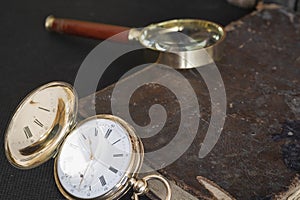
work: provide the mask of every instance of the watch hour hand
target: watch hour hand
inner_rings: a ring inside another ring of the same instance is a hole
[[[83,182],[83,180],[84,180],[88,170],[91,166],[93,161],[91,160],[90,160],[83,174],[80,174],[80,177],[81,179],[78,187],[79,191],[81,186]]]

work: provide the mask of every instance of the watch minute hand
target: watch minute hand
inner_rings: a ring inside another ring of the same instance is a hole
[[[81,174],[81,178],[78,188],[80,190],[81,185],[83,181],[85,178],[87,172],[91,165],[93,161],[91,160],[90,159],[89,163],[86,168],[83,174]]]

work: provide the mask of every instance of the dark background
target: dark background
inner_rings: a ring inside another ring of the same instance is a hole
[[[225,0],[190,0],[186,1],[180,0],[156,1],[142,0],[123,0],[119,1],[113,0],[95,0],[91,1],[83,0],[52,0],[48,1],[34,0],[19,1],[15,0],[2,2],[0,9],[0,23],[1,27],[0,36],[0,92],[1,96],[0,119],[0,199],[63,199],[55,184],[53,174],[53,159],[34,169],[28,170],[18,170],[11,166],[6,159],[3,144],[6,126],[15,108],[24,96],[33,89],[48,82],[58,80],[73,83],[78,69],[84,58],[100,41],[56,34],[45,31],[43,23],[45,18],[50,14],[60,17],[81,19],[131,27],[142,27],[152,23],[177,18],[198,18],[210,20],[225,25],[243,16],[251,11],[228,5]],[[123,70],[115,68],[103,78],[99,87],[102,88],[115,81]],[[79,94],[83,96],[88,94]]]

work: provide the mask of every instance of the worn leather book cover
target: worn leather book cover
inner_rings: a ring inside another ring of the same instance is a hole
[[[198,100],[200,113],[197,133],[192,143],[180,158],[171,164],[157,171],[171,182],[176,191],[173,199],[296,199],[300,197],[299,181],[297,177],[300,170],[300,89],[299,85],[300,77],[300,15],[274,5],[259,5],[258,10],[226,27],[227,36],[224,42],[224,49],[222,59],[216,62],[225,86],[226,96],[226,117],[224,125],[216,144],[204,158],[199,158],[199,151],[206,135],[214,106],[204,79],[195,69],[177,71],[188,80],[192,87]],[[161,131],[156,136],[142,139],[146,150],[151,152],[168,144],[175,136],[179,128],[178,123],[183,116],[181,110],[191,113],[195,113],[195,108],[188,105],[181,105],[174,93],[167,88],[158,84],[162,80],[170,80],[170,84],[180,88],[182,83],[175,79],[170,79],[167,68],[157,67],[157,80],[140,87],[131,95],[128,107],[132,120],[141,126],[145,126],[150,123],[149,110],[152,105],[159,104],[164,107],[167,119]],[[79,111],[82,117],[87,117],[94,114],[94,107],[97,113],[112,113],[111,104],[112,94],[116,85],[111,85],[95,94],[81,99],[79,105]],[[150,72],[156,66],[149,66],[119,82],[120,85],[134,82],[135,78]],[[189,126],[195,122],[187,120],[184,125],[187,139],[189,132]],[[192,101],[191,96],[184,96],[187,102]],[[173,149],[170,154],[175,152],[179,149]],[[122,98],[117,100],[122,103]]]

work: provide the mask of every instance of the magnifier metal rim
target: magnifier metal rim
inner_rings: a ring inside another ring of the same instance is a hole
[[[207,30],[208,30],[207,26],[211,26],[215,28],[215,30],[217,30],[220,36],[220,39],[215,42],[214,44],[204,47],[197,47],[190,50],[179,50],[176,52],[181,52],[192,51],[202,49],[207,49],[214,48],[224,40],[226,36],[226,33],[223,27],[217,23],[205,20],[197,19],[172,19],[174,20],[170,20],[158,23],[152,24],[142,29],[139,35],[138,39],[141,44],[147,48],[158,51],[163,51],[152,46],[145,44],[145,40],[141,37],[144,33],[152,28],[163,28],[167,26],[167,25],[174,24],[178,23],[183,25],[184,27],[184,24],[195,23],[199,24],[198,28],[204,28]]]

